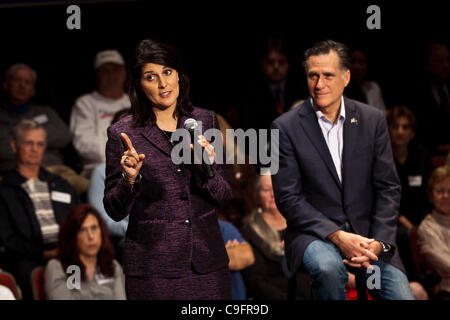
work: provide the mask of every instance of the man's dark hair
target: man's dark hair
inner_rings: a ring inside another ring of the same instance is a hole
[[[402,117],[404,117],[408,120],[409,124],[415,133],[417,129],[417,123],[416,118],[414,114],[408,107],[404,106],[394,106],[393,108],[389,109],[386,113],[386,118],[388,126],[392,125],[398,119]]]
[[[305,51],[304,56],[303,64],[306,72],[307,70],[307,62],[310,57],[313,56],[321,55],[330,53],[330,51],[335,51],[339,58],[341,69],[345,71],[350,69],[350,50],[345,44],[331,40],[325,40],[316,43],[311,47]]]
[[[269,53],[273,51],[277,52],[287,57],[289,56],[288,48],[287,44],[285,40],[281,38],[270,38],[266,40],[265,46],[263,52],[263,58],[266,58]]]
[[[178,51],[175,47],[170,44],[160,40],[145,39],[141,41],[137,46],[134,58],[129,75],[129,81],[128,92],[131,102],[131,108],[130,112],[133,116],[132,125],[136,127],[143,126],[151,122],[156,122],[156,117],[152,109],[152,104],[141,88],[140,81],[141,77],[142,67],[149,63],[157,64],[172,68],[177,71],[179,78],[179,94],[175,111],[174,116],[186,115],[193,111],[193,107],[190,101],[190,83],[185,69],[184,64]]]

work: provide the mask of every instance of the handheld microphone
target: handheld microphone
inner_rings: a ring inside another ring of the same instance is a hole
[[[209,162],[209,158],[205,161],[203,158],[203,152],[204,148],[198,143],[198,137],[200,134],[198,130],[198,124],[196,120],[192,118],[190,118],[184,121],[184,128],[189,131],[191,138],[192,143],[194,146],[194,153],[195,151],[197,157],[201,160],[203,170],[208,178],[212,178],[214,175],[214,173],[212,169],[212,165]]]

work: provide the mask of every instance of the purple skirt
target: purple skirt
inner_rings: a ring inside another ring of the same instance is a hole
[[[156,276],[148,277],[138,277],[126,275],[126,294],[128,300],[231,300],[231,286],[230,273],[228,268],[226,268],[204,274],[199,274],[192,266],[190,271],[181,277],[165,278]]]

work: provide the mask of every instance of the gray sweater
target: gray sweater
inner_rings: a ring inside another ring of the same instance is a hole
[[[80,289],[69,289],[67,284],[68,280],[74,273],[65,273],[62,265],[59,260],[53,259],[48,262],[45,271],[45,289],[48,300],[126,300],[125,287],[125,277],[121,267],[115,259],[114,264],[115,274],[113,278],[106,278],[99,274],[97,269],[93,280],[82,281],[80,285]],[[73,283],[70,279],[69,283]]]

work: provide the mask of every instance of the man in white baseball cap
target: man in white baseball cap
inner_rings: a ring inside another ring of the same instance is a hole
[[[126,73],[125,62],[121,54],[116,50],[105,50],[97,53],[94,61],[94,65],[96,76],[97,89],[90,93],[83,95],[76,100],[72,110],[70,122],[70,127],[73,134],[73,144],[83,162],[83,168],[82,175],[89,178],[94,168],[99,164],[105,162],[105,148],[107,139],[107,135],[106,131],[111,122],[113,115],[118,111],[130,107],[131,104],[128,95],[124,93],[124,86],[126,78]]]
[[[98,52],[95,58],[94,67],[96,69],[106,63],[111,63],[123,66],[125,65],[125,62],[121,54],[116,50],[103,50],[105,51]]]

